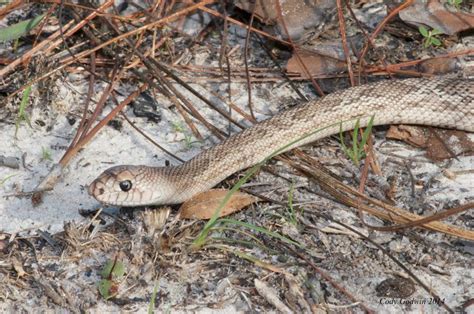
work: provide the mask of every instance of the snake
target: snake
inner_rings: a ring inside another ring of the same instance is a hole
[[[115,166],[104,171],[88,187],[88,193],[102,204],[126,207],[153,205],[169,205],[182,203],[210,189],[233,174],[263,161],[273,154],[281,153],[335,134],[353,129],[357,123],[362,128],[368,125],[406,124],[439,127],[474,132],[474,79],[454,76],[436,76],[430,77],[383,80],[341,90],[283,111],[246,129],[229,137],[211,148],[204,150],[188,161],[176,166],[157,167],[142,165],[125,165]]]

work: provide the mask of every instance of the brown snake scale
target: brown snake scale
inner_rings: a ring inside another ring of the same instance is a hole
[[[166,167],[134,166],[128,165],[112,167],[101,174],[89,187],[89,193],[102,203],[123,206],[133,206],[180,203],[201,192],[208,190],[232,174],[258,163],[279,149],[308,134],[312,134],[284,151],[340,132],[340,122],[344,131],[352,129],[356,119],[360,118],[361,127],[366,126],[371,116],[374,115],[374,125],[401,124],[428,125],[474,132],[474,80],[454,77],[436,77],[431,79],[425,78],[417,78],[401,80],[387,80],[351,88],[333,93],[323,98],[309,102],[283,112],[230,137],[221,143],[202,152],[180,166]]]

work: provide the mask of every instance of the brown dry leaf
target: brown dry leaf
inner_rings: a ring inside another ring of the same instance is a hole
[[[453,7],[442,3],[438,0],[415,0],[414,4],[401,11],[399,15],[404,22],[415,25],[425,24],[434,29],[437,29],[448,35],[453,35],[461,31],[462,31],[474,28],[474,15],[461,11],[457,10]]]
[[[427,143],[427,151],[426,156],[430,159],[435,161],[439,161],[463,154],[464,155],[474,155],[474,142],[469,138],[465,132],[454,130],[437,130],[431,133],[429,139]]]
[[[320,0],[316,1],[296,0],[287,0],[285,1],[280,1],[281,11],[289,35],[292,39],[297,41],[304,38],[305,33],[309,30],[314,30],[319,26],[324,25],[324,22],[336,14],[336,2],[332,0]],[[234,2],[237,7],[250,13],[255,12],[255,17],[259,19],[262,23],[269,25],[277,25],[281,36],[287,40],[287,34],[281,21],[276,0],[259,0],[255,1],[239,0]]]
[[[454,72],[456,69],[456,58],[434,58],[432,59],[428,59],[424,61],[419,64],[419,68],[423,73],[434,74],[439,75]]]
[[[180,208],[180,213],[179,215],[180,219],[210,219],[218,207],[229,191],[225,189],[213,189],[199,194],[184,203]],[[249,205],[258,201],[257,197],[241,192],[235,192],[221,211],[219,217],[225,216],[240,210]]]
[[[300,51],[298,54],[302,61],[306,66],[310,74],[314,76],[316,75],[331,74],[344,72],[347,68],[346,63],[332,58],[321,55],[317,53],[312,53],[305,51]],[[298,73],[303,77],[307,78],[306,73],[300,64],[297,57],[293,53],[293,55],[288,61],[286,68],[287,72]]]
[[[426,157],[435,161],[440,161],[461,154],[474,154],[474,142],[467,136],[465,132],[454,130],[445,130],[437,129],[427,133],[426,128],[417,126],[399,125],[397,126],[391,126],[386,135],[386,138],[400,140],[417,147],[426,148]]]
[[[387,132],[386,137],[387,139],[391,139],[400,140],[417,147],[423,148],[427,147],[428,135],[425,131],[425,128],[421,127],[414,126],[408,125],[392,125]]]

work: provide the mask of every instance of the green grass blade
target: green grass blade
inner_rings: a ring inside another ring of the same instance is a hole
[[[362,138],[360,144],[361,151],[363,151],[363,149],[367,142],[370,134],[372,130],[374,119],[374,114],[370,119],[362,135]]]
[[[15,129],[15,135],[14,135],[16,138],[21,121],[25,120],[31,128],[31,125],[25,111],[27,105],[29,101],[29,97],[31,90],[31,86],[30,84],[23,92],[22,99],[20,105],[17,120],[16,118]]]
[[[0,29],[0,41],[8,41],[17,39],[23,36],[40,23],[44,17],[45,13],[34,18],[23,21]]]
[[[359,132],[360,120],[359,117],[356,121],[354,129],[352,133],[352,154],[356,160],[357,165],[358,163],[359,150],[358,143],[358,138]]]
[[[155,305],[155,301],[158,290],[158,283],[155,283],[155,284],[152,295],[150,301],[147,311],[148,314],[153,314],[154,312]]]
[[[255,165],[247,171],[243,178],[238,181],[226,195],[217,208],[211,218],[206,224],[201,232],[198,236],[193,242],[192,247],[195,249],[202,247],[205,243],[207,236],[211,230],[211,228],[215,225],[219,218],[220,213],[231,197],[242,185],[246,182],[265,164],[271,159],[276,156],[285,151],[297,143],[315,134],[331,127],[333,127],[346,122],[353,121],[355,118],[344,120],[344,121],[325,126],[325,127],[316,129],[316,130],[305,135],[289,143],[278,149],[268,156],[263,160]]]
[[[232,224],[245,227],[250,229],[256,231],[263,233],[269,236],[280,240],[286,243],[291,244],[292,244],[301,248],[305,248],[304,247],[303,245],[284,236],[276,232],[274,232],[270,231],[265,228],[244,222],[232,219],[226,218],[222,218],[218,220],[223,223],[225,223]]]

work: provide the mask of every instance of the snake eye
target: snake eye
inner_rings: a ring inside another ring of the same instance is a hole
[[[124,192],[126,192],[128,191],[132,188],[132,184],[130,180],[123,180],[125,181],[121,181],[119,184],[120,189]]]

